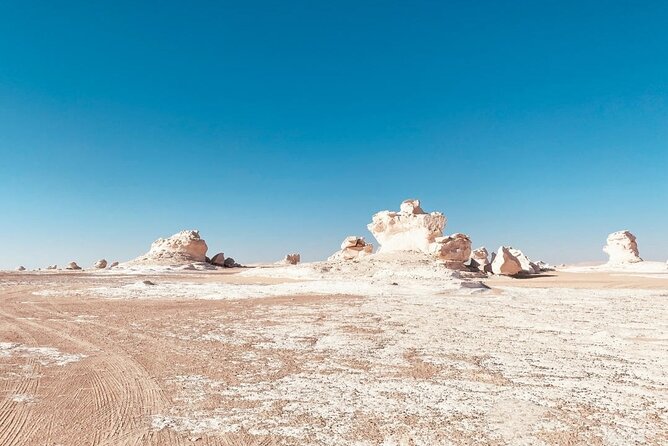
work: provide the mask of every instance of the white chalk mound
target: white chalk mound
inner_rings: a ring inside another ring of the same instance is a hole
[[[491,266],[494,274],[503,275],[515,275],[521,273],[523,270],[522,266],[519,260],[512,254],[511,250],[512,248],[501,246],[498,250]]]
[[[442,213],[438,212],[425,213],[420,206],[420,201],[416,199],[406,200],[401,204],[399,212],[391,211],[382,211],[377,213],[372,217],[372,221],[367,227],[380,245],[378,252],[383,253],[397,251],[420,251],[426,253],[434,253],[430,246],[437,238],[443,236],[443,232],[447,219]]]
[[[641,262],[642,258],[640,259],[636,238],[629,230],[625,230],[608,234],[606,246],[602,250],[609,255],[609,259],[608,264],[623,264]]]
[[[201,239],[198,230],[184,230],[165,239],[161,238],[152,243],[149,252],[127,263],[136,264],[179,265],[195,262],[205,262],[206,258],[207,246],[205,240]]]
[[[341,249],[327,259],[331,261],[336,260],[352,260],[372,254],[373,250],[373,245],[367,243],[363,237],[353,236],[347,236],[341,244]]]

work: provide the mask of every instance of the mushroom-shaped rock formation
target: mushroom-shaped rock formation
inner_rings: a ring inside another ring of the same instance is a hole
[[[398,251],[421,251],[425,253],[432,253],[433,251],[430,247],[437,237],[443,236],[443,232],[447,219],[442,213],[438,212],[425,213],[420,206],[420,201],[416,199],[406,200],[401,204],[399,212],[391,211],[380,211],[373,216],[372,221],[367,227],[379,243],[379,253]]]
[[[511,253],[510,248],[504,246],[500,246],[492,263],[492,270],[494,274],[505,275],[515,275],[522,272],[522,266],[519,260]]]
[[[103,269],[107,267],[107,261],[104,259],[100,259],[94,264],[94,268],[99,269]]]
[[[353,236],[346,237],[341,245],[341,249],[328,258],[328,260],[351,260],[371,254],[373,251],[373,245],[366,243],[363,237]]]
[[[66,269],[71,270],[81,270],[81,267],[75,262],[73,261],[69,263]]]
[[[472,251],[469,262],[469,267],[476,269],[481,272],[488,273],[492,273],[491,264],[489,257],[489,253],[485,247],[481,247]]]
[[[443,261],[446,266],[452,269],[464,269],[464,262],[469,260],[471,253],[471,240],[466,234],[456,233],[449,236],[437,237],[430,246],[431,251],[435,254],[438,260]]]
[[[205,241],[201,238],[198,230],[184,230],[165,239],[161,238],[155,241],[151,246],[149,252],[130,262],[137,264],[150,264],[181,265],[193,262],[205,262],[206,254],[208,248]]]
[[[642,262],[642,257],[640,259],[636,238],[632,233],[627,230],[612,233],[608,235],[606,245],[603,249],[604,252],[608,254],[609,258],[608,264],[621,264]]]
[[[225,259],[224,252],[223,254],[222,252],[215,255],[210,259],[210,263],[213,265],[218,266],[224,266]]]

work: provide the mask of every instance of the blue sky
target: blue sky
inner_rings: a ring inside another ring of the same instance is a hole
[[[0,268],[35,267],[75,260],[86,266],[96,259],[125,260],[144,252],[154,239],[187,228],[199,228],[211,251],[222,251],[242,262],[274,260],[296,250],[308,261],[326,257],[350,234],[368,235],[366,225],[375,211],[396,208],[404,198],[421,197],[425,209],[442,211],[450,218],[446,232],[466,232],[476,246],[509,244],[524,250],[527,255],[557,263],[604,259],[601,248],[609,232],[630,228],[637,236],[642,257],[658,260],[668,259],[668,3],[619,1],[416,2],[123,2],[58,2],[4,1],[0,11]]]

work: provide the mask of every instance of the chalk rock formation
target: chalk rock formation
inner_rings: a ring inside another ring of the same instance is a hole
[[[112,262],[109,266],[110,269],[115,267],[119,265],[119,262],[117,261],[113,261],[115,262]]]
[[[71,270],[81,270],[81,267],[75,262],[73,261],[69,263],[66,269]]]
[[[16,271],[24,271],[27,269],[23,266],[18,266],[20,267],[16,268]]]
[[[472,251],[468,265],[472,268],[476,269],[481,272],[488,273],[492,273],[491,263],[488,257],[489,253],[485,247],[481,247]]]
[[[609,255],[609,259],[608,264],[620,264],[642,262],[642,257],[640,259],[636,238],[632,233],[627,230],[612,233],[608,235],[606,245],[602,250]]]
[[[287,254],[283,260],[280,263],[288,265],[295,265],[299,264],[301,260],[300,258],[300,254],[298,253],[294,253],[292,254]]]
[[[436,255],[436,259],[443,261],[447,267],[454,269],[464,269],[464,262],[469,260],[471,253],[471,240],[467,235],[458,233],[448,236],[436,237],[434,241],[430,246],[431,252]]]
[[[540,261],[535,262],[535,264],[538,268],[540,272],[551,271],[555,271],[555,267],[554,267],[547,263],[539,260]]]
[[[366,243],[363,237],[351,236],[346,237],[341,245],[341,250],[330,256],[328,260],[351,260],[371,254],[373,251],[373,245]]]
[[[437,237],[441,237],[447,220],[443,214],[439,212],[425,213],[420,206],[420,200],[406,200],[401,204],[399,212],[391,211],[381,211],[374,215],[371,223],[367,226],[369,230],[380,244],[379,253],[383,253],[395,251],[421,251],[425,253],[432,253],[436,250],[430,247]]]
[[[161,238],[153,242],[148,253],[132,261],[131,263],[156,264],[163,264],[172,265],[187,264],[193,262],[205,262],[206,254],[208,248],[205,241],[201,238],[198,230],[185,230],[165,239]]]
[[[520,250],[515,248],[509,247],[510,253],[519,261],[522,268],[522,272],[526,274],[535,274],[540,273],[540,268],[533,262]]]
[[[515,275],[522,272],[522,266],[519,260],[511,253],[510,248],[504,246],[500,246],[492,263],[492,270],[494,274],[505,275]]]
[[[47,266],[46,269],[49,270],[55,270],[57,269],[57,265],[56,264],[52,264],[54,265]]]
[[[222,252],[215,255],[210,259],[210,263],[213,265],[218,266],[224,266],[225,259],[224,252],[223,254]]]
[[[103,269],[107,267],[107,261],[104,259],[100,259],[94,264],[94,268],[99,269]]]

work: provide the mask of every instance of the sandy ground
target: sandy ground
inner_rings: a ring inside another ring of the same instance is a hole
[[[495,278],[485,281],[493,290],[472,292],[454,289],[417,291],[401,282],[376,286],[383,291],[375,294],[362,282],[357,295],[343,286],[325,289],[326,283],[225,273],[150,275],[70,273],[0,273],[0,445],[302,445],[607,444],[668,444],[668,280],[602,273],[582,274],[557,272],[530,279]]]

